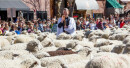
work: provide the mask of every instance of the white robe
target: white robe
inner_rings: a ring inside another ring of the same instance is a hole
[[[65,31],[69,32],[72,36],[76,34],[75,30],[76,32],[76,24],[74,18],[69,17],[71,18],[70,19],[69,23],[68,28],[64,28]],[[63,33],[63,27],[59,28],[57,25],[57,36],[62,33]],[[59,24],[61,22],[62,18],[59,18],[58,23]]]

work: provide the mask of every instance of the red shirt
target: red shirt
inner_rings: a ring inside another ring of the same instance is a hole
[[[122,28],[125,24],[126,23],[122,22],[120,24],[120,28]]]

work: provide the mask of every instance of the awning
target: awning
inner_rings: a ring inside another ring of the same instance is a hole
[[[97,1],[98,5],[99,5],[99,9],[97,10],[93,10],[93,13],[104,13],[105,6],[103,4],[106,2],[104,1]]]
[[[77,11],[78,10],[94,10],[99,9],[98,2],[97,4],[96,0],[76,0]]]
[[[28,6],[27,6],[20,0],[0,0],[0,10],[4,10],[3,11],[7,10],[7,8],[15,8],[18,12],[20,10],[24,10],[25,11],[30,10]]]
[[[106,8],[124,8],[115,0],[107,0],[106,3]]]
[[[130,2],[130,0],[120,0],[125,3]]]

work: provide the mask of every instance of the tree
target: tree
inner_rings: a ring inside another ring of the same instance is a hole
[[[33,8],[33,10],[37,11],[41,11],[41,0],[23,0],[23,2],[24,2],[31,5]]]
[[[68,0],[68,6],[70,13],[70,15],[68,16],[73,17],[73,15],[75,4],[75,0]]]

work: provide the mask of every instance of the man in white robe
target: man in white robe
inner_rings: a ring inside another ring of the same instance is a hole
[[[62,33],[64,32],[64,33],[72,35],[72,36],[76,34],[75,30],[76,32],[76,24],[74,18],[70,17],[69,16],[69,11],[66,7],[63,11],[63,14],[61,18],[60,17],[58,21],[57,32],[57,36]]]

